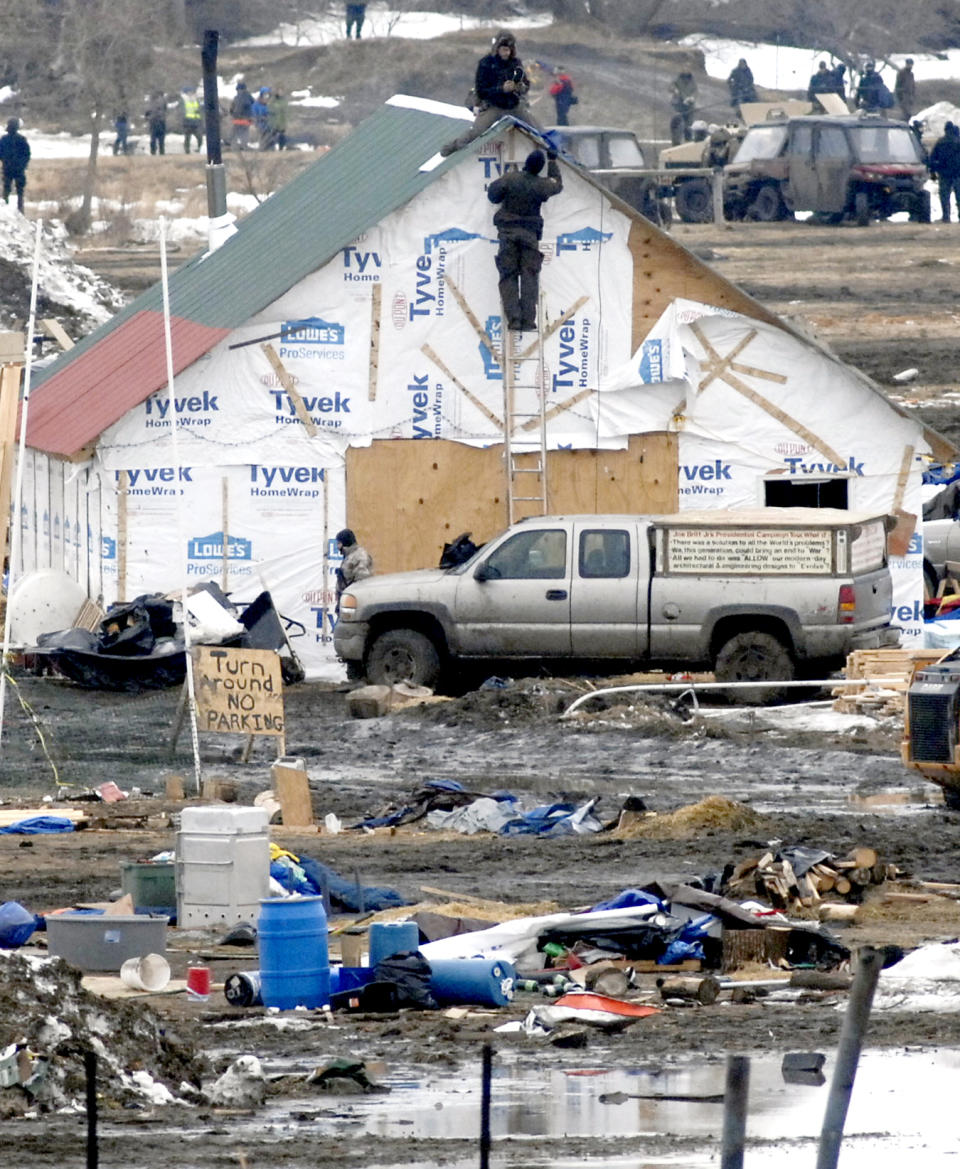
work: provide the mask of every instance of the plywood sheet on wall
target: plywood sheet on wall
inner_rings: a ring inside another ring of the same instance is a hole
[[[505,478],[501,446],[479,449],[444,440],[384,440],[346,452],[347,522],[373,556],[378,573],[436,566],[444,543],[469,530],[478,543],[492,537],[506,526]],[[620,451],[567,450],[550,452],[548,466],[549,508],[552,513],[672,512],[677,509],[677,436],[658,433],[631,437],[628,449]]]

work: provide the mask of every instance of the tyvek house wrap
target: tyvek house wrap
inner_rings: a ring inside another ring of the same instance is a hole
[[[157,392],[101,434],[87,479],[102,498],[100,536],[83,520],[92,578],[99,576],[107,604],[116,598],[119,557],[117,491],[126,491],[125,595],[178,587],[182,558],[176,508],[185,508],[188,580],[214,579],[241,600],[269,587],[279,610],[306,628],[293,645],[311,677],[340,676],[330,648],[335,561],[329,539],[345,522],[344,452],[377,439],[438,437],[483,447],[502,441],[502,326],[495,265],[496,241],[486,187],[509,160],[521,160],[531,142],[514,130],[480,148],[229,335],[175,379],[181,467],[173,467],[168,396]],[[563,193],[546,203],[541,287],[547,324],[574,310],[559,329],[544,331],[543,350],[549,410],[548,442],[551,447],[624,448],[631,433],[678,430],[680,507],[762,504],[763,477],[789,468],[793,478],[817,474],[833,460],[816,443],[851,463],[851,507],[889,509],[894,503],[903,451],[914,447],[900,506],[919,515],[919,466],[914,459],[928,450],[919,427],[899,417],[849,369],[774,326],[706,306],[677,301],[665,312],[638,353],[631,353],[634,262],[627,244],[632,220],[593,185],[565,166]],[[898,608],[913,615],[922,595],[919,548],[895,565]],[[707,368],[744,343],[732,376],[755,392],[753,399]],[[296,383],[297,403],[285,392],[263,346],[270,345]],[[47,539],[37,510],[26,521],[38,551]],[[871,409],[879,414],[876,428],[863,425]],[[780,410],[779,416],[756,402],[757,395]]]

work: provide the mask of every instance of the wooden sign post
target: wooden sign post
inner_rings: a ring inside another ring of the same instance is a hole
[[[193,649],[193,659],[198,728],[200,732],[239,734],[248,735],[247,758],[255,735],[270,735],[278,738],[278,758],[286,754],[281,665],[278,654],[272,650],[200,646]]]

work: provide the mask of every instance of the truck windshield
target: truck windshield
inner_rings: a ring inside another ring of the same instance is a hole
[[[854,133],[855,148],[860,161],[866,163],[894,163],[917,164],[921,161],[913,133],[907,127],[883,126],[858,126]]]
[[[635,139],[630,135],[608,136],[608,143],[611,167],[634,168],[644,168],[645,162],[642,153]]]
[[[775,158],[780,154],[787,137],[787,127],[783,124],[760,126],[749,129],[739,148],[733,162],[738,163],[750,162],[755,159],[762,160]]]

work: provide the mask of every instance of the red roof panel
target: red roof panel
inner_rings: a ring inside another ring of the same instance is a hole
[[[131,409],[167,383],[163,315],[147,309],[138,313],[101,339],[96,346],[67,365],[31,393],[26,442],[31,447],[65,457],[76,454]],[[178,374],[217,344],[231,330],[171,317],[171,338],[174,372]]]

